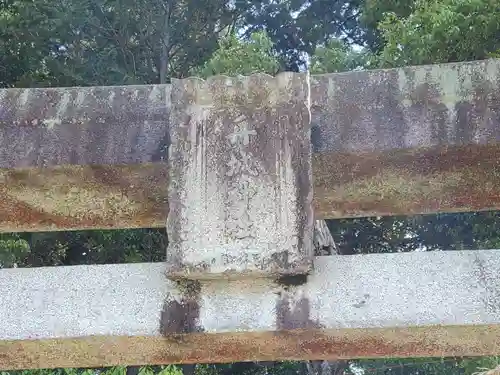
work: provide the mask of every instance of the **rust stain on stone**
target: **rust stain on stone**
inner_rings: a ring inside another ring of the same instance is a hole
[[[42,368],[97,367],[121,365],[151,365],[173,363],[223,363],[244,361],[317,360],[335,360],[359,358],[434,357],[500,355],[499,339],[500,335],[500,327],[496,325],[482,325],[480,326],[450,326],[446,327],[434,326],[414,328],[350,329],[294,329],[286,331],[267,332],[197,333],[178,334],[183,338],[178,340],[166,340],[161,336],[119,336],[95,336],[80,338],[13,341],[0,341],[0,370],[8,370]]]
[[[316,217],[333,218],[384,215],[403,215],[425,213],[492,210],[500,208],[500,145],[467,145],[417,149],[355,154],[349,153],[316,154],[313,161]]]
[[[487,210],[500,208],[499,170],[496,161],[500,155],[497,147],[490,144],[500,142],[500,59],[474,62],[312,76],[310,80],[313,157],[315,218],[330,218]],[[169,126],[171,85],[148,85],[144,86],[0,90],[0,168],[0,205],[0,231],[154,227],[164,227],[167,213],[167,194],[166,165],[140,163],[165,161],[171,133]],[[266,86],[264,76],[255,75],[247,80],[248,87],[216,91],[214,102],[226,111],[239,106],[241,113],[250,118],[256,115],[252,108],[260,108],[263,123],[278,116],[269,105],[284,97],[295,97],[304,87],[293,85],[277,93]],[[301,121],[293,105],[287,105],[279,115],[294,116],[294,121]],[[308,195],[307,184],[297,180],[300,195]],[[93,165],[84,172],[66,165]],[[226,78],[213,79],[211,85],[222,86]],[[265,141],[259,147],[273,149]],[[153,170],[162,170],[159,180]],[[207,98],[197,98],[203,105]],[[246,94],[234,96],[235,91]],[[261,131],[272,131],[272,126]]]
[[[367,153],[320,153],[313,156],[315,218],[333,218],[387,215],[401,215],[442,212],[478,211],[500,209],[500,145],[467,145]],[[168,168],[165,162],[115,166],[63,166],[46,168],[0,169],[0,232],[118,228],[164,227],[168,211],[167,191],[168,181]]]
[[[157,226],[160,222],[164,222],[168,208],[165,196],[168,179],[165,166],[160,163],[122,166],[65,166],[42,169],[0,169],[0,231],[39,230],[65,230],[72,229],[144,227]]]

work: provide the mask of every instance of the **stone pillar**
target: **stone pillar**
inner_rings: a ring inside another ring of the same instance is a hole
[[[312,175],[310,132],[310,86],[308,73],[282,73],[275,77],[263,74],[232,78],[220,76],[207,79],[191,78],[172,81],[171,142],[169,153],[169,214],[167,222],[169,241],[167,252],[167,275],[171,278],[205,279],[289,275],[308,273],[312,269],[313,245]]]

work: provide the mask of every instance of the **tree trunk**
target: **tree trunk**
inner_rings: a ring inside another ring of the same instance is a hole
[[[313,241],[314,243],[314,252],[316,256],[338,254],[338,250],[330,231],[325,220],[315,220],[314,227]]]
[[[170,31],[170,23],[171,5],[168,0],[163,4],[164,10],[164,22],[162,31],[161,35],[162,35],[160,43],[161,43],[160,68],[160,84],[164,84],[167,83],[168,68],[169,60]]]

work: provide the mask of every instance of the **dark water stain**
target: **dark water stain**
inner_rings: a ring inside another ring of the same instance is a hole
[[[300,274],[298,275],[283,275],[279,277],[275,280],[276,283],[280,285],[286,290],[291,286],[298,286],[306,284],[308,280],[308,275],[306,274]]]
[[[200,310],[199,297],[201,290],[200,282],[183,280],[177,282],[179,289],[181,289],[183,295],[179,300],[167,299],[164,304],[161,314],[160,321],[160,333],[164,336],[177,341],[182,341],[182,334],[197,332],[203,332],[203,328],[199,324],[199,318]]]
[[[307,297],[302,297],[291,305],[289,296],[285,295],[281,295],[277,302],[276,309],[276,326],[278,331],[284,330],[301,329],[319,329],[323,326],[318,322],[310,319],[310,302]]]

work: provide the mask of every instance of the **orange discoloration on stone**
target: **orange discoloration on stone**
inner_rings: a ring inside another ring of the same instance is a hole
[[[438,212],[456,212],[494,210],[500,208],[500,145],[471,146],[420,149],[358,154],[320,153],[313,155],[315,217],[319,219],[384,215],[403,215]],[[104,228],[123,228],[164,227],[168,210],[167,194],[168,178],[168,168],[166,163],[150,163],[126,166],[68,166],[34,169],[0,170],[0,231],[35,231]]]
[[[18,231],[57,230],[103,228],[129,228],[158,226],[161,221],[165,222],[168,207],[164,197],[168,179],[165,166],[159,163],[152,164],[121,166],[65,166],[42,169],[30,169],[0,170],[0,227],[2,231]]]
[[[500,147],[496,145],[470,145],[462,146],[405,150],[394,150],[387,152],[356,154],[318,154],[314,156],[313,166],[315,181],[315,200],[316,216],[330,218],[387,215],[405,215],[427,213],[493,210],[500,208]]]
[[[35,368],[96,367],[120,365],[151,365],[173,363],[215,363],[244,361],[329,360],[360,358],[462,356],[500,355],[500,326],[451,326],[445,327],[431,326],[415,328],[355,329],[328,330],[308,329],[269,332],[201,333],[177,334],[171,337],[154,336],[148,337],[113,337],[99,336],[79,338],[24,341],[0,341],[0,370],[28,369]]]

